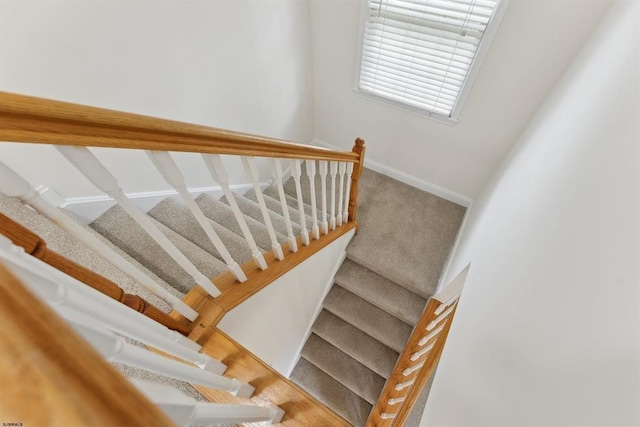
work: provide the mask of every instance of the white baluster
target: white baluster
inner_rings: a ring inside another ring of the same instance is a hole
[[[202,157],[213,179],[220,185],[232,211],[239,225],[243,235],[252,252],[253,259],[261,270],[267,270],[267,264],[263,255],[258,248],[245,220],[244,216],[240,210],[235,199],[233,192],[231,191],[226,171],[223,162],[219,155],[202,154]]]
[[[455,303],[456,303],[459,298],[460,294],[456,294],[446,302],[439,305],[434,312],[436,315],[440,315],[445,309]]]
[[[284,260],[284,255],[281,246],[277,239],[275,231],[262,193],[259,184],[259,175],[256,163],[254,157],[242,156],[241,159],[246,172],[250,177],[252,181],[252,184],[261,213],[272,245],[272,251],[278,260]]]
[[[449,316],[455,307],[456,303],[454,303],[446,310],[440,314],[437,318],[432,321],[427,325],[426,329],[430,331]]]
[[[283,170],[279,159],[272,158],[269,162],[273,179],[276,185],[280,201],[282,212],[287,230],[287,236],[289,244],[289,249],[294,253],[298,251],[297,241],[293,233],[293,229],[285,194],[282,182]]]
[[[336,177],[338,169],[338,162],[332,161],[330,164],[331,189],[331,209],[329,223],[331,230],[335,230],[336,224],[336,214],[335,210],[336,206]]]
[[[417,352],[414,352],[411,357],[411,360],[414,361],[418,360],[419,358],[428,353],[432,350],[435,344],[434,342],[426,347]]]
[[[321,196],[322,212],[322,216],[320,225],[322,229],[323,234],[328,234],[327,208],[327,201],[326,180],[328,169],[328,161],[319,161],[319,173],[321,181]]]
[[[343,213],[343,222],[346,223],[348,222],[348,211],[350,198],[351,180],[351,176],[353,171],[354,163],[346,163],[346,186],[344,206]]]
[[[339,187],[338,206],[338,210],[336,218],[337,220],[337,226],[341,226],[343,222],[343,218],[342,214],[343,208],[343,200],[344,178],[346,167],[346,162],[339,162]]]
[[[315,178],[316,172],[315,161],[311,160],[306,160],[306,169],[307,175],[309,179],[310,189],[310,193],[312,217],[312,234],[314,239],[319,239],[319,230],[317,214],[317,209],[315,187]]]
[[[423,346],[442,331],[445,325],[441,325],[426,336],[421,339],[418,343],[419,346]]]
[[[395,390],[398,391],[400,391],[414,384],[415,380],[416,379],[412,379],[403,383],[400,383],[395,386]]]
[[[118,362],[171,378],[216,389],[227,391],[234,395],[242,397],[251,397],[255,388],[236,379],[231,379],[173,360],[152,352],[144,348],[127,343],[123,338],[118,336],[104,328],[96,326],[85,326],[71,319],[70,325],[106,359],[110,362]]]
[[[225,262],[229,270],[239,282],[243,282],[247,280],[246,275],[237,262],[232,257],[230,253],[218,235],[189,192],[184,182],[184,177],[177,165],[169,153],[165,151],[152,151],[146,150],[147,154],[167,183],[175,189],[189,208],[199,224],[218,252]]]
[[[99,254],[115,267],[132,278],[141,285],[171,305],[173,309],[192,321],[198,317],[198,313],[182,301],[156,283],[152,279],[130,263],[108,246],[62,212],[42,199],[29,183],[0,161],[0,192],[12,197],[16,197],[64,229],[70,234]]]
[[[0,235],[0,255],[4,262],[11,267],[13,272],[23,280],[29,289],[49,304],[63,318],[71,320],[81,320],[80,324],[97,324],[194,364],[205,370],[216,373],[222,373],[226,369],[225,365],[203,353],[198,353],[201,346],[178,333],[169,329],[153,320],[86,285],[32,256],[25,254],[23,249],[11,244],[9,240]]]
[[[303,202],[300,180],[302,172],[301,171],[301,165],[300,160],[291,160],[291,174],[295,184],[298,207],[300,215],[300,223],[302,230],[303,245],[310,245],[309,235],[309,231],[306,227],[306,219],[304,209],[304,200]]]
[[[194,280],[200,286],[214,297],[222,294],[210,279],[203,275],[193,264],[153,223],[148,216],[132,203],[119,187],[116,179],[86,147],[64,146],[56,146],[57,150],[68,160],[88,179],[97,187],[116,201],[144,230],[148,234],[155,240],[157,244],[179,264]]]
[[[132,383],[141,393],[157,406],[174,422],[179,425],[210,424],[263,423],[262,425],[271,425],[280,423],[285,413],[279,408],[275,406],[266,407],[250,405],[219,404],[200,402],[169,386],[162,384],[156,384],[143,381],[133,378]]]
[[[422,362],[417,364],[411,367],[404,369],[402,373],[404,377],[405,376],[408,376],[412,374],[414,372],[420,369],[424,366],[425,362],[424,361]]]
[[[392,405],[393,405],[404,402],[406,399],[406,397],[400,397],[398,398],[391,398],[387,400],[387,404]]]
[[[381,419],[385,420],[388,419],[395,419],[397,415],[397,414],[382,413],[381,415]]]

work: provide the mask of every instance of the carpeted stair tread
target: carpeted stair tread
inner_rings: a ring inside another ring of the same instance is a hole
[[[334,279],[335,283],[408,324],[413,327],[418,321],[426,304],[426,300],[420,296],[396,284],[348,259],[343,262]]]
[[[134,295],[138,295],[162,311],[167,313],[171,311],[170,306],[127,275],[119,270],[83,243],[76,239],[59,226],[33,210],[22,204],[18,199],[8,197],[0,192],[0,211],[31,230],[46,241],[47,247],[77,263],[101,275],[117,284],[126,292]],[[69,212],[63,209],[62,211],[84,228],[92,235],[100,240],[152,279],[170,293],[181,299],[185,295],[172,287],[94,230],[83,224]]]
[[[205,215],[214,221],[232,231],[238,235],[244,238],[239,225],[230,207],[226,204],[221,202],[206,194],[202,194],[195,199]],[[244,214],[245,221],[255,241],[257,246],[265,251],[270,251],[272,246],[266,226],[263,224]],[[276,232],[276,237],[281,244],[287,241],[286,236]]]
[[[288,205],[287,207],[294,231],[294,234],[298,235],[301,232],[300,219],[298,210]],[[274,198],[265,193],[263,193],[264,200],[267,207],[272,211],[282,215],[282,211],[281,204],[278,198]],[[252,201],[256,202],[256,196],[254,192],[249,192],[245,194],[245,197]],[[309,216],[305,215],[305,219],[309,225],[313,219]]]
[[[364,426],[373,406],[308,361],[303,358],[301,358],[292,373],[290,379],[307,391],[317,399],[326,405],[339,415],[352,424],[357,427]]]
[[[349,259],[354,261],[397,284],[426,297],[434,294],[444,265],[454,243],[466,209],[459,205],[405,184],[383,175],[365,169],[359,183],[358,216],[360,231],[352,240],[347,250]]]
[[[264,225],[264,221],[260,207],[258,203],[243,196],[237,196],[236,200],[240,209],[245,215],[249,216]],[[285,236],[288,234],[286,224],[283,216],[271,210],[267,209],[270,219],[275,231]],[[295,226],[294,233],[295,234],[300,231],[300,227],[292,223],[292,230]],[[227,197],[222,197],[220,201],[228,205]],[[255,192],[252,191],[248,192],[255,196]]]
[[[322,310],[315,322],[312,328],[312,332],[331,344],[338,348],[382,377],[387,378],[391,375],[399,354],[395,351],[373,338],[369,335],[343,320],[326,310]]]
[[[287,203],[289,207],[293,208],[296,212],[296,220],[299,224],[299,216],[297,199],[294,191],[293,196],[289,194],[285,194]],[[310,231],[312,222],[312,209],[311,204],[303,203],[304,210],[306,215],[305,219],[307,222],[307,227]],[[264,193],[264,194],[268,195],[273,198],[278,198],[277,189],[267,188]],[[319,223],[321,216],[321,212],[317,209],[317,216]]]
[[[410,326],[379,308],[378,308],[352,293],[336,285],[334,285],[328,294],[323,304],[324,308],[340,318],[356,327],[401,354],[412,330]]]
[[[311,203],[311,194],[309,182],[309,179],[306,173],[306,167],[303,163],[302,169],[302,173],[300,181],[302,197],[304,202],[310,205]],[[314,180],[315,184],[315,190],[317,203],[317,207],[320,207],[322,185],[319,173],[319,167],[316,161],[316,175]],[[296,197],[295,182],[292,177],[282,184],[286,194]],[[327,206],[329,207],[329,202],[331,187],[331,178],[329,173],[327,173],[326,182],[326,189],[328,202]],[[340,173],[336,174],[336,199],[339,195]],[[346,188],[346,184],[343,188],[343,198]],[[345,172],[344,183],[347,179],[347,176]],[[336,200],[336,210],[337,208],[337,198]]]
[[[152,217],[165,225],[222,261],[224,262],[221,256],[208,237],[187,206],[183,205],[172,197],[167,197],[147,213]],[[209,221],[214,230],[218,235],[233,258],[239,265],[252,260],[251,250],[244,239],[235,233],[209,219]]]
[[[185,293],[195,286],[193,278],[169,255],[119,206],[114,206],[89,225],[104,236],[178,290]],[[175,232],[152,218],[149,218],[160,230],[195,266],[204,275],[212,278],[226,271],[226,265],[210,254]]]
[[[373,405],[377,400],[385,383],[385,379],[325,340],[315,334],[311,334],[302,350],[301,355],[307,360],[358,395]]]

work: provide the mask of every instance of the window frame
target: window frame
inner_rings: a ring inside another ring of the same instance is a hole
[[[353,92],[358,97],[420,116],[432,119],[445,124],[454,125],[458,123],[460,115],[465,103],[484,61],[491,44],[497,32],[503,17],[511,0],[499,0],[494,13],[489,22],[478,46],[477,51],[456,102],[450,116],[447,116],[395,100],[364,90],[359,87],[364,41],[364,35],[368,14],[369,0],[361,0],[360,21],[354,78]]]

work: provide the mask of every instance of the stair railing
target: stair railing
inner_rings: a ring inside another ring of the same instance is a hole
[[[138,381],[132,384],[106,364],[104,360],[119,362],[167,377],[225,391],[239,397],[250,397],[255,390],[250,384],[220,375],[227,369],[224,364],[187,346],[167,339],[161,331],[162,326],[28,254],[4,236],[0,236],[0,289],[3,293],[0,314],[6,333],[0,334],[3,349],[9,350],[0,364],[0,378],[6,380],[5,387],[14,387],[0,405],[0,415],[5,419],[27,424],[42,425],[43,421],[25,397],[38,395],[54,404],[57,409],[46,414],[48,424],[75,424],[79,421],[91,425],[171,425],[170,419],[181,424],[265,421],[272,424],[280,422],[284,414],[280,408],[200,403],[183,396],[176,390],[164,386],[159,394],[157,386]],[[124,336],[165,352],[181,361],[166,357],[127,342]],[[29,391],[12,383],[25,383],[35,389]]]
[[[447,286],[441,291],[429,299],[425,308],[394,368],[393,372],[386,382],[381,394],[366,423],[366,427],[393,426],[403,426],[419,396],[430,377],[434,374],[437,365],[443,351],[469,267],[467,267]]]
[[[190,275],[194,283],[210,297],[221,298],[230,287],[225,277],[207,278],[123,192],[117,179],[88,147],[101,147],[144,150],[167,183],[178,192],[225,263],[234,283],[247,286],[248,291],[241,298],[246,298],[255,293],[256,270],[271,269],[280,262],[288,265],[266,276],[272,281],[291,268],[291,263],[300,263],[325,244],[312,245],[311,241],[333,240],[356,226],[358,183],[364,162],[364,141],[358,138],[352,152],[332,150],[214,128],[56,101],[0,92],[0,141],[51,144],[77,169],[99,189],[114,199],[177,264]],[[198,311],[172,295],[68,216],[44,200],[27,181],[0,161],[0,192],[18,198],[60,226],[101,255],[116,267],[165,301],[188,321],[195,321]],[[241,265],[234,259],[186,188],[183,175],[169,151],[196,153],[201,155],[212,178],[222,189],[243,236],[252,253],[254,263]],[[271,244],[272,256],[268,257],[259,248],[235,199],[221,155],[239,155],[254,189]],[[288,232],[286,245],[279,243],[260,191],[256,158],[269,158]],[[291,174],[296,182],[298,210],[303,233],[298,239],[293,235],[286,196],[282,187],[282,158],[291,161]],[[331,178],[331,218],[327,221],[327,195],[324,186],[321,195],[322,212],[319,223],[314,185],[316,170],[320,170],[321,182],[325,183],[327,168]],[[301,189],[303,160],[310,185],[311,209],[306,208]],[[335,171],[340,171],[340,184],[336,195]],[[300,244],[314,248],[298,253]],[[312,219],[309,231],[306,219],[308,214]],[[231,299],[237,304],[239,297],[237,292]],[[339,212],[333,212],[337,203]]]

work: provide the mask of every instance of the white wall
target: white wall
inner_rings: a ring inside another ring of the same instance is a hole
[[[639,36],[640,3],[618,1],[606,16],[518,141],[511,154],[473,208],[450,271],[450,276],[472,262],[454,324],[434,381],[421,426],[588,426],[640,425],[640,277],[638,265],[640,258],[640,147]]]
[[[254,296],[231,311],[223,318],[218,327],[283,375],[288,376],[297,362],[301,349],[309,335],[311,327],[322,307],[323,300],[333,284],[333,279],[339,267],[346,256],[346,247],[356,232],[352,230],[301,264],[291,270]]]
[[[44,97],[231,129],[302,142],[310,142],[313,136],[311,102],[311,60],[309,50],[309,11],[307,1],[289,0],[146,1],[142,0],[52,1],[0,0],[0,90]],[[0,159],[36,184],[47,184],[66,197],[96,196],[100,193],[51,148],[0,143]],[[168,189],[142,152],[121,153],[96,149],[103,161],[120,179],[126,192],[141,192]],[[213,185],[200,159],[187,153],[177,157],[190,187],[204,187]],[[247,182],[245,178],[237,174],[230,177],[233,183]]]
[[[367,144],[367,158],[470,198],[476,197],[528,121],[567,66],[571,59],[609,3],[601,0],[570,1],[566,0],[512,0],[460,117],[460,122],[454,127],[392,108],[357,96],[352,92],[360,21],[360,0],[311,0],[315,138],[350,150],[356,137],[363,137]]]

